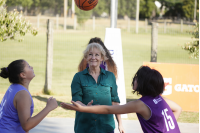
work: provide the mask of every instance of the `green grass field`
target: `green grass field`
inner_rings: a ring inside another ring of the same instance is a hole
[[[96,32],[76,31],[65,31],[67,32],[57,31],[54,32],[53,70],[52,87],[51,91],[53,96],[60,102],[70,102],[71,98],[71,90],[70,86],[72,79],[74,75],[77,71],[77,66],[83,55],[82,53],[86,46],[90,38],[95,37],[100,37],[104,41],[105,34],[105,30],[97,31]],[[34,37],[28,34],[24,39],[22,43],[15,41],[8,40],[8,41],[0,43],[0,67],[4,67],[8,65],[11,61],[22,58],[29,62],[30,65],[33,66],[36,76],[32,81],[29,89],[33,97],[35,105],[34,115],[41,111],[44,106],[45,108],[45,102],[49,95],[45,95],[41,92],[44,86],[45,76],[46,50],[46,32],[39,32],[38,36]],[[137,70],[144,62],[150,62],[151,38],[151,34],[135,34],[122,31],[121,36],[122,34],[123,59],[124,67],[125,82],[126,94],[127,101],[138,98],[138,96],[132,94],[131,83],[133,76]],[[190,35],[164,35],[162,34],[158,36],[158,57],[157,61],[161,63],[171,63],[194,64],[199,64],[199,60],[189,58],[188,52],[181,49],[181,45],[191,40]],[[199,123],[199,112],[182,112],[182,113],[178,121],[182,122]],[[48,117],[74,117],[75,115],[73,111],[68,111],[64,110],[59,107],[54,111],[49,114]],[[0,79],[0,98],[1,100],[9,84],[8,80]],[[129,119],[137,119],[136,114],[129,114]]]

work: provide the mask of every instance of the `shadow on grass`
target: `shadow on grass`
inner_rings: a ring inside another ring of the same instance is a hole
[[[74,26],[70,25],[66,25],[66,29],[74,29]],[[64,28],[64,25],[63,24],[59,24],[59,26]]]
[[[32,96],[32,98],[35,98],[41,101],[46,102],[47,102],[47,101],[49,98],[38,96]],[[62,103],[64,101],[60,101],[56,99],[57,102],[60,107],[60,103]],[[69,103],[67,102],[65,102],[65,103]],[[70,104],[71,104],[71,103],[70,102]]]

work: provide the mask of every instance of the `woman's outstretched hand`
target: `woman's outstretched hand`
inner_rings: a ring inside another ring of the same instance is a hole
[[[60,104],[62,108],[66,109],[73,110],[81,112],[81,110],[82,110],[84,106],[87,106],[81,102],[79,101],[73,102],[75,101],[71,101],[72,104],[64,103],[62,103]],[[88,106],[92,106],[93,102],[93,100],[91,100],[87,105]]]
[[[93,102],[93,100],[92,100],[86,105],[88,106],[92,106]]]
[[[60,104],[62,108],[70,110],[81,111],[81,110],[84,106],[85,105],[81,105],[81,104],[77,102],[71,101],[72,104],[64,103],[62,103]]]

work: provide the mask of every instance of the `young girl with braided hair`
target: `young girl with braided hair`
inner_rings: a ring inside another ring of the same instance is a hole
[[[58,105],[56,99],[52,97],[50,97],[47,101],[46,107],[43,110],[33,117],[32,118],[32,114],[34,110],[34,105],[32,97],[29,91],[29,84],[31,81],[35,76],[33,69],[25,60],[16,60],[12,62],[6,67],[1,68],[0,77],[5,78],[3,79],[9,78],[9,80],[11,84],[8,88],[1,102],[0,107],[0,133],[26,133],[40,123],[49,112],[55,109]]]

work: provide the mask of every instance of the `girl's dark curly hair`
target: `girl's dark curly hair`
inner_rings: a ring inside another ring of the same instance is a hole
[[[132,82],[132,86],[134,86],[134,82],[136,79],[137,83],[137,87],[136,90],[133,91],[133,93],[137,92],[137,96],[139,94],[143,96],[151,96],[155,97],[163,93],[164,89],[164,81],[162,75],[157,70],[149,68],[148,66],[141,66],[137,72],[136,73],[134,77]]]
[[[96,37],[95,38],[91,38],[88,44],[89,45],[91,43],[97,43],[101,45],[104,49],[106,53],[106,57],[109,59],[105,61],[107,65],[108,71],[113,72],[116,78],[117,78],[117,67],[114,61],[111,56],[110,52],[109,51],[105,46],[103,42],[100,38]],[[83,58],[80,63],[78,67],[78,70],[79,72],[84,70],[87,66],[87,63],[85,59]]]

